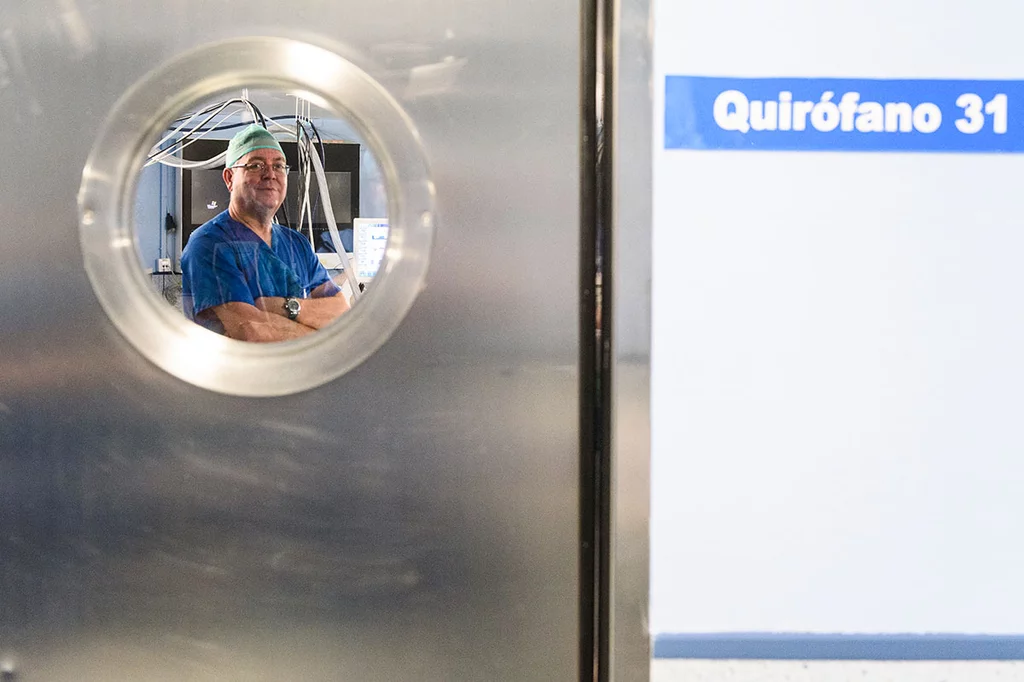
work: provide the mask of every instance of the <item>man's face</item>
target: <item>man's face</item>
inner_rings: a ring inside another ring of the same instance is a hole
[[[236,162],[233,168],[225,169],[225,181],[231,194],[232,202],[244,211],[260,215],[274,215],[285,199],[287,180],[287,173],[274,171],[274,165],[282,165],[286,163],[284,155],[274,149],[259,149],[245,155]],[[264,166],[262,171],[240,167],[261,162]]]

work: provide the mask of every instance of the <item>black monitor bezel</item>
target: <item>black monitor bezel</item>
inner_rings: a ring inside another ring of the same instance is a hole
[[[360,147],[359,143],[341,142],[324,142],[324,172],[350,172],[350,215],[353,220],[359,217],[359,175]],[[192,218],[192,171],[183,168],[180,174],[181,248],[184,248],[192,232],[202,224],[194,222]],[[194,142],[182,150],[182,158],[187,161],[195,161],[213,158],[226,150],[229,140],[219,140],[203,139]],[[298,150],[296,142],[280,141],[287,163],[294,169],[298,167]],[[289,215],[287,225],[296,230],[298,216]],[[339,222],[337,226],[339,231],[353,228],[353,222]],[[314,223],[315,232],[321,232],[327,229],[325,224]]]

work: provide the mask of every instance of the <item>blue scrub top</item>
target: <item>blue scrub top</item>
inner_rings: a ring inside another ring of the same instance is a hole
[[[306,239],[295,230],[276,224],[272,226],[271,247],[246,226],[232,218],[225,210],[193,232],[182,254],[182,288],[184,313],[192,320],[218,333],[224,333],[219,321],[195,317],[203,310],[229,302],[254,303],[257,297],[272,296],[304,298],[330,278]],[[333,284],[325,294],[332,295],[339,291]]]

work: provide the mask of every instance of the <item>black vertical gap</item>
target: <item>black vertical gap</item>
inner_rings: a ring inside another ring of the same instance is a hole
[[[598,461],[601,427],[599,417],[600,344],[597,335],[597,300],[596,281],[599,227],[598,164],[598,116],[597,99],[599,24],[598,8],[600,0],[581,0],[580,51],[580,242],[579,383],[580,393],[579,494],[580,522],[579,545],[579,669],[581,682],[597,682],[600,668],[598,625],[601,607],[599,569],[599,507],[600,503]]]
[[[580,595],[581,679],[590,682],[608,682],[611,678],[611,439],[611,416],[612,245],[613,194],[612,190],[613,112],[615,9],[617,0],[582,0],[581,137],[581,310],[580,314],[581,356],[581,591]]]
[[[597,587],[600,597],[599,602],[597,635],[599,664],[596,682],[609,682],[612,676],[611,657],[612,628],[611,605],[612,528],[611,515],[612,504],[611,429],[612,362],[613,298],[614,291],[612,238],[614,221],[613,168],[614,140],[614,87],[616,79],[614,54],[617,0],[599,0],[601,22],[597,48],[602,82],[599,118],[599,141],[597,165],[598,225],[597,249],[601,288],[598,313],[598,374],[597,419],[599,434],[597,453],[598,526]]]

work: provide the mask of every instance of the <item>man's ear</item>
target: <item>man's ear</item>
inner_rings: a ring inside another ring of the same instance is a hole
[[[223,172],[222,177],[228,190],[230,192],[232,188],[233,178],[233,174],[231,169],[226,166]]]

